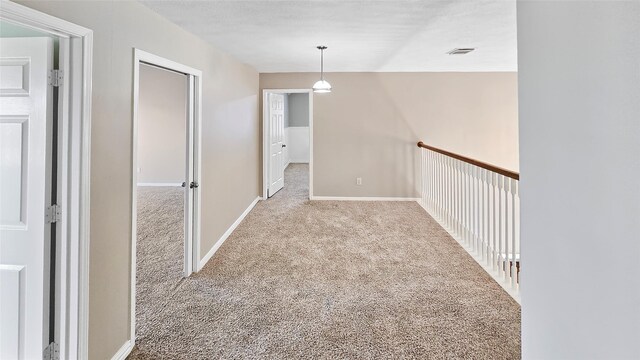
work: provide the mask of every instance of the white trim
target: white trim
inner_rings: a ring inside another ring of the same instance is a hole
[[[5,0],[0,0],[0,16],[2,19],[18,25],[45,32],[55,36],[66,38],[73,37],[84,37],[93,31],[83,27],[64,20],[9,1]]]
[[[197,77],[202,77],[202,71],[182,64],[159,56],[142,50],[137,48],[135,48],[133,53],[137,55],[136,60],[169,70],[182,73],[187,74],[193,75]]]
[[[202,178],[201,153],[202,155],[202,93],[202,71],[200,75],[193,78],[195,82],[193,92],[194,97],[193,101],[195,121],[194,122],[194,131],[195,135],[193,147],[194,155],[194,167],[193,171],[195,179],[199,182]],[[194,236],[197,241],[192,242],[192,256],[191,263],[194,271],[198,271],[198,267],[200,259],[201,241],[201,213],[202,193],[199,188],[195,192],[193,208],[197,215],[193,220],[193,226]]]
[[[69,71],[68,81],[63,82],[60,93],[67,111],[60,118],[60,157],[59,170],[62,187],[59,199],[64,204],[61,223],[63,229],[59,270],[61,281],[59,312],[62,316],[56,330],[61,340],[59,344],[60,359],[88,359],[89,283],[90,202],[90,152],[93,42],[93,32],[89,29],[9,1],[3,0],[0,3],[0,19],[12,23],[47,33],[60,38],[67,39],[76,45],[70,47],[68,58],[63,58],[60,65]]]
[[[329,201],[417,201],[421,200],[419,198],[405,197],[344,197],[322,196],[315,196],[310,200]]]
[[[237,227],[244,219],[261,199],[261,197],[256,197],[253,201],[245,210],[240,216],[227,230],[218,240],[210,250],[203,258],[199,263],[198,267],[198,271],[200,271],[212,257],[216,252],[220,248],[224,242],[233,232]]]
[[[265,100],[268,93],[284,94],[299,93],[307,93],[309,102],[309,199],[313,199],[313,116],[313,100],[314,94],[312,89],[263,89],[262,98],[263,105],[262,128],[262,137],[263,151],[262,162],[263,184],[262,199],[267,200],[268,182],[268,178],[267,174],[269,154],[268,142],[267,140],[268,134],[267,130],[268,122],[267,110],[268,102]]]
[[[182,183],[137,183],[137,186],[140,187],[182,187]]]
[[[192,157],[194,168],[191,168],[191,161],[187,160],[187,176],[185,180],[188,185],[193,181],[200,182],[201,176],[200,156],[201,152],[201,133],[200,135],[202,112],[202,71],[187,66],[159,56],[134,48],[133,55],[134,60],[133,105],[132,182],[132,193],[131,204],[132,212],[131,235],[131,259],[130,266],[131,270],[130,287],[130,343],[135,346],[136,302],[136,256],[137,234],[137,206],[136,202],[137,194],[137,172],[138,162],[137,155],[139,82],[140,65],[144,63],[168,70],[183,73],[189,76],[189,86],[188,90],[189,98],[189,118],[186,137],[188,149],[187,158]],[[201,237],[200,226],[200,203],[201,195],[199,189],[195,188],[193,192],[193,204],[186,200],[185,213],[185,220],[192,219],[184,224],[192,223],[185,234],[184,257],[184,277],[188,276],[197,270]]]
[[[130,340],[127,340],[115,354],[113,355],[112,360],[125,360],[129,354],[130,354],[133,349],[135,344]]]

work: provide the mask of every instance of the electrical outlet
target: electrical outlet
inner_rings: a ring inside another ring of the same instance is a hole
[[[356,185],[362,185],[362,179],[363,178],[360,177],[356,178]]]

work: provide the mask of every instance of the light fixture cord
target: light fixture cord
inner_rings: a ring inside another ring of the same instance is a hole
[[[322,82],[324,80],[323,77],[323,59],[324,49],[321,49],[321,78]]]

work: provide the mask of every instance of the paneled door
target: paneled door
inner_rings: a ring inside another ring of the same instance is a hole
[[[51,138],[48,134],[52,126],[52,87],[48,85],[48,75],[53,63],[53,40],[49,38],[1,38],[0,43],[0,359],[42,359],[44,349],[48,341],[49,270],[48,249],[51,236],[51,225],[47,224],[46,207],[50,199],[51,177],[50,144]]]
[[[269,169],[269,181],[268,196],[271,197],[278,191],[284,187],[284,166],[285,164],[284,151],[285,146],[284,141],[284,94],[279,94],[271,93],[268,95],[269,101],[269,142],[270,146]]]

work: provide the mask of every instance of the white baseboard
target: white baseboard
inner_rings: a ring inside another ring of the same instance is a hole
[[[205,256],[199,261],[198,268],[199,272],[204,266],[212,257],[224,242],[232,233],[247,215],[250,211],[254,208],[258,201],[262,199],[262,197],[256,197],[240,216],[227,230],[219,239]]]
[[[343,197],[321,196],[312,196],[310,200],[319,200],[342,201],[419,201],[419,198],[403,197]]]
[[[142,187],[181,187],[182,185],[182,183],[137,183],[137,186]]]
[[[117,352],[113,355],[112,360],[125,360],[127,357],[131,352],[132,351],[135,344],[135,341],[129,340],[127,340]]]

